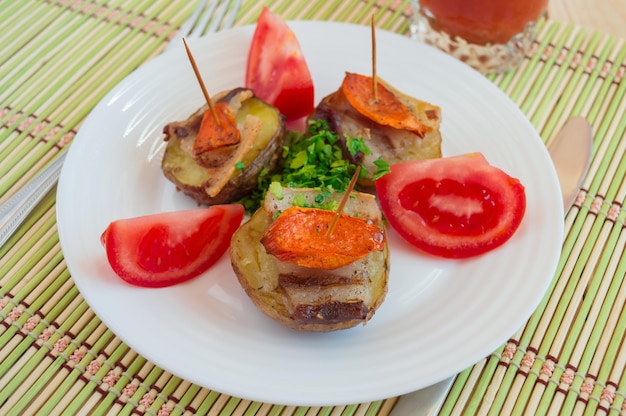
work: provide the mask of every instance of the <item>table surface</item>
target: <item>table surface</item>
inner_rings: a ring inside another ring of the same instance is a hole
[[[622,38],[626,38],[626,0],[549,0],[548,11],[550,18],[559,21],[568,22],[609,33]]]
[[[595,414],[626,415],[626,214],[626,38],[626,0],[551,0],[548,19],[540,24],[535,45],[519,68],[508,73],[488,76],[525,114],[547,144],[570,116],[580,115],[590,120],[595,136],[591,166],[574,205],[566,214],[563,250],[554,279],[541,304],[527,322],[499,348],[457,376],[441,410],[442,415],[473,414]],[[57,233],[55,213],[56,193],[51,191],[0,251],[0,414],[168,414],[342,416],[388,416],[398,398],[334,407],[281,406],[231,397],[178,378],[138,354],[108,329],[83,300],[66,266]],[[58,154],[69,147],[87,114],[118,82],[149,59],[158,55],[191,13],[196,2],[161,0],[29,0],[17,1],[0,1],[0,79],[0,203],[4,202]],[[305,0],[244,0],[235,25],[253,24],[263,3],[287,19],[324,19],[367,25],[373,11],[381,28],[406,35],[410,0],[335,0],[317,3]]]

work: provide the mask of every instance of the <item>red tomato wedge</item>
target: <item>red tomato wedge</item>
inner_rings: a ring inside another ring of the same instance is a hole
[[[465,258],[480,255],[505,243],[517,230],[524,216],[526,205],[525,189],[518,179],[513,178],[501,170],[489,164],[481,153],[472,153],[467,155],[402,163],[391,166],[391,172],[376,181],[376,188],[383,213],[394,230],[410,244],[427,253],[447,258]]]
[[[232,235],[240,225],[244,214],[244,206],[238,204],[218,205],[202,209],[163,213],[113,221],[101,235],[101,242],[105,248],[108,260],[115,273],[126,282],[138,286],[155,288],[169,286],[185,281],[197,276],[212,266],[228,249]]]
[[[294,33],[282,18],[270,12],[268,8],[264,7],[259,17],[248,54],[246,71],[245,86],[253,90],[256,96],[278,108],[281,113],[289,120],[294,120],[309,115],[314,109],[314,88],[312,78],[298,41]]]

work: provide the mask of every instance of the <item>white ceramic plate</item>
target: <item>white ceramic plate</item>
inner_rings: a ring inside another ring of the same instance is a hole
[[[438,51],[395,34],[377,31],[378,75],[405,92],[443,107],[444,155],[481,151],[491,163],[519,178],[526,187],[528,209],[520,229],[507,244],[493,252],[471,260],[455,261],[438,259],[416,253],[391,232],[391,274],[387,299],[367,326],[326,334],[299,333],[278,325],[255,309],[236,281],[227,255],[207,273],[186,284],[155,290],[132,287],[119,280],[109,267],[98,238],[110,221],[152,213],[193,208],[196,204],[182,195],[163,177],[160,168],[163,146],[162,126],[168,121],[184,119],[204,102],[183,47],[158,57],[137,70],[110,92],[86,119],[72,145],[61,176],[57,202],[59,234],[67,264],[82,295],[107,326],[132,348],[164,369],[197,384],[238,397],[272,403],[300,405],[327,405],[348,404],[388,398],[428,386],[463,370],[491,353],[519,329],[537,306],[555,272],[562,242],[563,222],[558,178],[539,136],[518,108],[486,78]],[[338,88],[346,70],[370,74],[370,32],[368,27],[326,22],[290,22],[303,48],[314,79],[317,100]],[[190,44],[210,91],[214,92],[243,85],[246,54],[254,27],[244,27],[207,37]]]

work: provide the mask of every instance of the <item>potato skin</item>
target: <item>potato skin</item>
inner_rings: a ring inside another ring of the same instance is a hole
[[[373,296],[365,319],[354,319],[329,323],[304,323],[297,321],[291,316],[285,303],[286,299],[284,290],[278,284],[278,268],[274,257],[266,253],[265,249],[260,240],[272,221],[271,215],[261,207],[253,215],[250,220],[243,224],[234,234],[231,241],[230,256],[233,269],[241,286],[256,307],[269,317],[279,323],[295,330],[311,332],[328,332],[350,328],[367,322],[384,301],[387,291],[389,264],[388,248],[386,244],[383,251],[370,253],[368,262],[370,275],[369,286]]]
[[[200,109],[185,121],[168,123],[164,128],[167,144],[161,165],[163,173],[168,180],[175,184],[178,189],[202,205],[214,205],[234,202],[249,194],[256,188],[259,174],[264,168],[272,172],[277,166],[281,155],[286,133],[284,116],[274,107],[257,98],[250,92],[250,97],[240,102],[241,106],[236,113],[236,119],[240,130],[244,131],[246,123],[253,117],[259,118],[263,123],[254,147],[244,155],[244,169],[233,169],[227,181],[217,194],[211,195],[208,190],[218,175],[223,174],[217,169],[208,168],[198,164],[191,150],[201,122],[205,107]],[[233,95],[245,92],[247,89],[239,88],[223,94],[221,99],[230,99]]]

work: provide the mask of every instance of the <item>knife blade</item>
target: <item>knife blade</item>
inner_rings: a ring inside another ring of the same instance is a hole
[[[593,143],[593,134],[591,126],[587,119],[579,116],[569,118],[555,138],[547,144],[549,153],[556,170],[562,194],[565,215],[574,202],[590,165]],[[438,414],[452,386],[455,376],[454,376],[426,388],[401,396],[395,404],[389,416],[434,416]]]
[[[591,159],[593,140],[593,135],[591,126],[585,117],[576,116],[569,119],[552,142],[548,143],[548,150],[557,173],[562,193],[564,210],[565,214],[573,204],[580,189],[581,184],[587,173]]]

